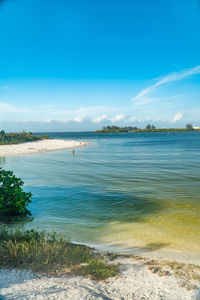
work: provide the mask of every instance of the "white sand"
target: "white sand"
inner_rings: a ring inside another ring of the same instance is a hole
[[[194,295],[199,287],[197,287],[190,290],[183,286],[183,282],[178,278],[173,275],[167,276],[159,276],[151,272],[146,265],[136,260],[136,261],[130,258],[123,258],[116,261],[121,263],[121,269],[120,276],[116,278],[112,278],[105,281],[97,282],[90,279],[84,278],[77,276],[69,276],[53,277],[35,275],[30,272],[14,270],[0,270],[0,299],[13,299],[17,300],[26,299],[71,299],[75,300],[94,299],[111,300],[109,299],[120,300],[118,299],[127,300],[148,300],[186,300],[197,299]]]
[[[28,142],[19,144],[5,145],[0,145],[0,157],[3,156],[12,156],[24,154],[29,154],[33,153],[50,151],[59,150],[78,147],[83,146],[88,144],[90,143],[81,142],[70,140],[50,139],[44,139],[46,140],[42,140],[33,142]]]

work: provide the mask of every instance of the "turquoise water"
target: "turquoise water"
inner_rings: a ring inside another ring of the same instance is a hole
[[[34,219],[30,222],[22,222],[14,226],[20,226],[24,228],[36,228],[59,232],[72,241],[107,247],[109,249],[120,249],[132,251],[155,251],[176,253],[200,256],[200,132],[180,132],[178,133],[139,133],[109,134],[79,133],[65,133],[51,134],[52,137],[88,141],[92,143],[88,146],[74,149],[76,155],[72,156],[72,149],[12,157],[0,158],[0,164],[6,169],[13,170],[17,176],[21,177],[25,183],[25,189],[32,192],[33,198],[30,208]]]

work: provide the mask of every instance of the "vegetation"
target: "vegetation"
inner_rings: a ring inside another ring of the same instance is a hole
[[[133,129],[137,129],[137,127],[130,127],[132,126],[126,127],[119,127],[114,125],[112,126],[107,126],[102,128],[102,130],[97,130],[96,133],[114,133],[129,132],[135,130]]]
[[[133,131],[136,132],[181,132],[188,131],[184,128],[162,128],[148,129],[144,128],[146,129],[138,129]]]
[[[114,276],[118,273],[119,269],[118,265],[110,264],[106,261],[105,257],[94,252],[94,249],[83,245],[78,245],[70,243],[64,240],[63,237],[55,234],[47,234],[43,232],[39,232],[32,230],[23,232],[21,231],[9,232],[4,229],[0,232],[0,267],[7,267],[27,269],[37,272],[56,274],[61,274],[68,273],[86,276],[90,276],[91,278],[99,280]]]
[[[96,280],[100,280],[115,276],[118,274],[119,270],[119,265],[114,264],[110,264],[106,263],[100,259],[95,258],[95,259],[90,260],[90,262],[86,265],[81,267],[80,270],[79,272],[78,270],[78,274],[81,275],[85,276],[90,275],[90,277],[96,279]]]
[[[188,123],[190,124],[186,124],[186,130],[189,131],[193,131],[194,130],[192,124]]]
[[[24,192],[22,188],[22,187],[24,183],[21,179],[16,177],[13,173],[12,171],[7,171],[0,168],[0,217],[2,218],[6,217],[23,215],[24,216],[29,214],[30,216],[30,212],[27,208],[28,204],[31,202],[31,198],[32,194],[29,192]]]
[[[28,132],[28,133],[24,131],[20,133],[7,133],[3,130],[1,130],[0,133],[0,145],[12,144],[16,144],[20,143],[29,142],[40,140],[43,138],[48,138],[48,136],[38,137],[40,136],[33,135],[33,133],[32,132]]]
[[[153,125],[149,124],[146,125],[146,126],[147,131],[148,130],[153,130],[157,128]]]
[[[161,128],[157,129],[154,125],[148,124],[147,125],[145,129],[137,129],[133,131],[136,132],[177,132],[188,131],[192,131],[194,130],[191,124],[188,124],[187,123],[186,128]]]
[[[132,126],[124,127],[118,127],[114,125],[112,126],[107,126],[102,128],[102,130],[97,130],[96,133],[112,133],[131,132],[176,132],[189,131],[193,131],[195,130],[192,125],[193,124],[188,124],[187,123],[186,128],[157,128],[153,125],[149,124],[147,124],[145,129],[140,129],[136,127],[130,127]]]
[[[55,234],[46,234],[43,232],[39,232],[32,230],[24,232],[21,231],[9,232],[4,229],[0,233],[0,267],[8,267],[29,269],[36,272],[40,272],[60,274],[67,273],[77,274],[90,277],[98,280],[107,278],[111,276],[115,276],[118,272],[118,266],[106,262],[105,257],[94,252],[94,250],[89,247],[81,245],[75,245],[64,240],[63,237]],[[11,216],[20,216],[30,214],[27,208],[28,205],[31,201],[32,194],[23,191],[22,187],[24,183],[21,179],[16,177],[12,171],[6,171],[0,168],[0,218],[8,218]]]
[[[149,124],[147,124],[146,129],[152,130],[157,128],[153,125]]]

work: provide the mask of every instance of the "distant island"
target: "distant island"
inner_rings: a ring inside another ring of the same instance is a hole
[[[12,133],[7,133],[3,130],[1,130],[0,133],[0,145],[4,145],[17,144],[27,142],[37,141],[48,138],[48,136],[41,136],[33,135],[33,133],[31,132],[26,132],[24,131],[20,133],[10,132]]]
[[[117,133],[134,132],[172,132],[191,131],[196,131],[200,130],[200,127],[193,127],[192,124],[186,124],[186,127],[184,128],[157,128],[153,125],[149,124],[147,124],[145,129],[141,129],[136,127],[127,126],[129,127],[119,127],[114,125],[110,126],[109,125],[104,127],[100,130],[97,130],[94,132],[99,133]]]
[[[136,127],[119,127],[114,125],[113,126],[109,126],[103,127],[101,130],[97,130],[94,132],[99,133],[112,133],[110,132],[114,133],[129,132],[136,130],[138,130],[138,128]]]

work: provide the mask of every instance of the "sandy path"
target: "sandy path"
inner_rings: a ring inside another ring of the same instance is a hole
[[[89,143],[80,142],[71,140],[50,139],[44,139],[46,140],[42,140],[34,142],[28,142],[20,144],[4,145],[0,145],[0,156],[12,156],[24,154],[28,154],[33,153],[42,152],[65,149],[78,147],[83,146],[89,144]]]
[[[188,300],[195,299],[194,296],[195,290],[188,290],[180,285],[183,283],[173,275],[160,277],[156,274],[153,274],[143,263],[128,259],[121,259],[121,272],[119,278],[112,278],[103,282],[96,282],[89,279],[76,276],[48,277],[42,276],[37,276],[29,272],[14,270],[0,270],[0,299],[36,299],[40,300],[45,299],[71,299],[75,300],[90,299],[97,299],[108,300],[112,299],[117,300],[121,299],[124,300],[162,300]]]

